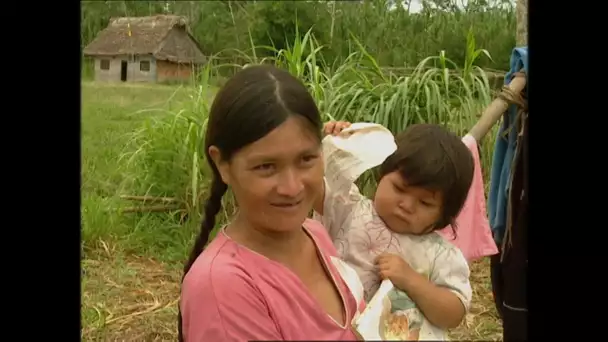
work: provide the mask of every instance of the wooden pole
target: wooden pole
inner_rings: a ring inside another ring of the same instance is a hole
[[[489,105],[483,113],[480,119],[469,132],[477,141],[481,140],[489,131],[494,124],[500,119],[502,115],[507,109],[510,104],[501,98],[497,98]],[[516,5],[516,18],[517,22],[516,27],[516,44],[518,47],[527,46],[528,28],[528,0],[517,0]],[[507,88],[515,94],[520,94],[525,87],[526,83],[526,79],[525,76],[515,76]]]
[[[516,45],[519,47],[523,46],[527,46],[528,28],[528,0],[517,0],[516,5],[516,22],[517,20],[516,29]]]
[[[509,103],[500,97],[493,100],[488,107],[486,107],[479,120],[468,133],[475,138],[476,141],[480,141],[490,130],[493,125],[500,119],[503,113],[507,110]],[[526,83],[526,79],[525,75],[516,74],[508,86],[507,89],[515,94],[520,94],[525,87]]]

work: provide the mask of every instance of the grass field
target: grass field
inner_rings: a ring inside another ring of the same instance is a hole
[[[188,88],[147,85],[110,85],[82,82],[82,196],[82,339],[88,341],[98,340],[111,341],[137,341],[176,340],[176,325],[177,305],[182,264],[190,247],[190,239],[197,228],[195,223],[179,225],[164,214],[119,213],[117,209],[131,204],[117,197],[129,190],[129,178],[123,166],[125,149],[129,143],[129,133],[139,129],[147,119],[169,115],[179,109],[190,105],[192,90]],[[451,332],[454,340],[501,340],[501,327],[494,308],[490,286],[488,259],[471,264],[474,295],[471,313],[461,327]]]

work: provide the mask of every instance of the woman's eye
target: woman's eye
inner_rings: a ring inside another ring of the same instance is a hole
[[[319,157],[315,155],[307,155],[309,156],[304,156],[302,159],[302,160],[304,163],[308,163],[313,161],[317,159]]]
[[[273,164],[267,163],[266,164],[262,164],[255,167],[253,169],[263,171],[270,170],[275,166]]]

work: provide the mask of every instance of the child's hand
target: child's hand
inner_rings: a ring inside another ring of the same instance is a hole
[[[346,128],[350,127],[351,123],[350,122],[342,121],[330,121],[325,124],[323,130],[324,135],[336,135],[340,134],[340,132]]]
[[[413,272],[415,272],[411,267],[404,259],[397,255],[393,254],[383,253],[376,258],[376,264],[378,265],[380,277],[383,279],[388,279],[398,288],[403,290],[404,286],[404,282],[406,281],[408,276]]]

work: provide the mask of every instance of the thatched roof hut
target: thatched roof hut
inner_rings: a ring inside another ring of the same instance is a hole
[[[108,27],[101,31],[96,37],[83,51],[86,56],[144,55],[142,54],[151,54],[157,59],[181,63],[205,63],[205,58],[200,47],[192,35],[188,32],[186,18],[173,15],[158,15],[147,17],[133,17],[111,18]],[[190,38],[184,41],[185,37]]]
[[[83,50],[85,56],[93,57],[97,60],[120,59],[127,62],[127,69],[130,69],[130,64],[144,59],[159,66],[173,64],[186,65],[193,65],[205,63],[206,59],[199,44],[189,32],[186,19],[180,16],[170,15],[157,15],[146,17],[133,17],[111,18],[108,27],[98,33],[95,39]],[[112,69],[108,62],[103,62],[105,68],[97,67],[95,71],[108,71]],[[140,71],[152,71],[147,66]]]

